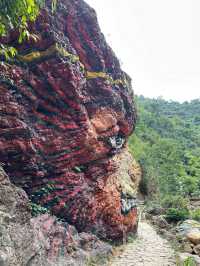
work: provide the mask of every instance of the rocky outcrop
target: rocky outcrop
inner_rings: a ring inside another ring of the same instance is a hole
[[[106,42],[99,28],[94,10],[81,0],[59,0],[55,14],[51,10],[50,5],[43,9],[36,22],[30,25],[30,30],[34,35],[22,44],[17,43],[18,32],[12,32],[6,38],[1,39],[1,43],[15,46],[19,52],[18,57],[6,63],[1,57],[0,72],[0,162],[4,163],[4,168],[14,184],[23,188],[32,201],[45,207],[53,214],[71,224],[75,225],[79,231],[94,232],[100,237],[113,240],[122,239],[128,232],[137,230],[137,211],[135,201],[135,197],[139,176],[138,166],[132,159],[126,148],[126,142],[128,137],[133,131],[135,125],[136,115],[134,107],[130,78],[121,70],[119,62]],[[124,167],[119,165],[126,160]]]
[[[32,218],[30,211],[30,203],[26,194],[24,191],[11,184],[8,178],[2,170],[0,170],[0,265],[5,266],[29,266],[35,266],[42,265],[47,266],[60,265],[80,266],[89,264],[90,259],[94,259],[98,256],[104,257],[111,253],[111,246],[102,242],[94,235],[87,233],[82,233],[78,234],[77,230],[72,226],[64,222],[60,221],[55,217],[48,214],[41,215]]]

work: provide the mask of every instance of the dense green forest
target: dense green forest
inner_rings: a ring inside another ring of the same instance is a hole
[[[181,204],[178,199],[182,199],[181,203],[192,197],[200,197],[200,100],[194,100],[190,102],[179,103],[172,101],[166,101],[161,98],[155,99],[144,98],[143,96],[138,96],[136,100],[138,112],[138,121],[135,133],[130,137],[129,146],[136,159],[140,162],[143,172],[143,179],[141,185],[141,190],[147,197],[153,201],[161,202],[167,202],[171,201],[177,204]]]

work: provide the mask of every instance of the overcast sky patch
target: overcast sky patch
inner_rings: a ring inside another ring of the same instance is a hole
[[[122,63],[122,68],[132,77],[134,90],[138,94],[142,94],[149,97],[155,97],[162,96],[166,99],[178,100],[180,101],[189,100],[200,97],[200,18],[199,14],[200,8],[200,0],[150,0],[86,0],[97,12],[100,25],[102,30],[113,49]]]

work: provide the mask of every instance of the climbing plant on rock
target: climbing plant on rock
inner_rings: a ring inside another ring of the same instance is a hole
[[[20,41],[22,41],[27,35],[28,37],[27,22],[30,21],[34,21],[39,13],[39,9],[44,5],[45,1],[46,0],[15,0],[17,1],[9,0],[1,0],[0,3],[0,36],[5,36],[8,32],[10,29],[19,28],[20,33],[19,40]]]
[[[0,37],[6,36],[10,30],[17,29],[19,30],[19,36],[18,40],[20,44],[24,41],[22,40],[29,39],[31,35],[31,37],[36,39],[36,36],[30,33],[28,29],[28,22],[34,22],[37,17],[41,8],[45,6],[45,0],[14,0],[16,1],[10,0],[0,0]],[[17,51],[14,47],[7,46],[0,43],[0,54],[3,54],[7,59],[16,55]],[[57,0],[52,0],[52,12],[55,11],[56,7]]]

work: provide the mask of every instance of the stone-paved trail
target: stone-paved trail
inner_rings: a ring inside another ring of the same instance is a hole
[[[127,244],[122,254],[112,259],[110,266],[171,266],[176,265],[175,260],[175,255],[173,250],[170,246],[167,240],[160,237],[156,232],[152,226],[145,222],[140,222],[138,230],[138,238],[132,243]]]

